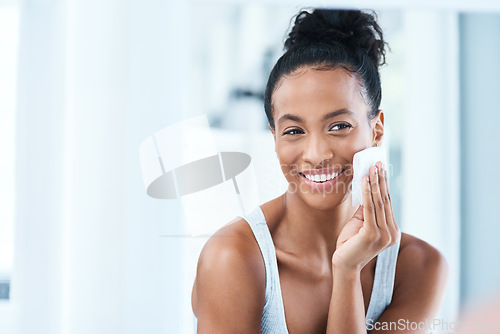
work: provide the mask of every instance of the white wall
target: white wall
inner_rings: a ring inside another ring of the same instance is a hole
[[[440,12],[424,10],[408,10],[404,15],[407,44],[405,57],[406,65],[405,91],[406,103],[404,122],[405,134],[403,148],[403,169],[404,178],[402,194],[403,207],[402,230],[424,240],[439,249],[447,259],[450,269],[448,286],[440,317],[452,321],[458,314],[458,302],[460,263],[459,259],[460,221],[459,197],[460,191],[460,155],[458,75],[458,18],[455,12]]]
[[[21,8],[21,21],[17,134],[17,195],[15,252],[10,314],[17,315],[15,333],[146,333],[178,332],[180,314],[177,295],[181,279],[182,261],[177,255],[180,244],[160,238],[162,233],[181,229],[179,203],[153,200],[146,196],[139,168],[139,146],[142,140],[158,129],[184,117],[185,38],[184,3],[157,1],[25,1]]]

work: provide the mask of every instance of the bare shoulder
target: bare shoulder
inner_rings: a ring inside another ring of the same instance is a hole
[[[404,278],[408,274],[414,275],[424,269],[426,274],[436,274],[434,275],[446,274],[448,266],[446,260],[439,250],[426,242],[418,238],[402,232],[401,237],[400,249],[398,259],[397,269]]]
[[[265,270],[260,250],[249,225],[243,218],[237,218],[217,231],[206,243],[199,257],[197,268],[197,274],[193,288],[192,299],[193,310],[198,320],[199,333],[216,331],[222,333],[238,332],[242,329],[256,328],[260,329],[261,319],[265,298]]]
[[[429,316],[436,313],[440,305],[446,286],[448,278],[448,265],[446,260],[439,250],[422,240],[406,233],[402,233],[400,248],[396,269],[396,273],[393,300],[393,304],[405,307],[410,314],[412,309],[405,306],[414,306],[413,310],[415,311],[427,313]]]
[[[262,259],[259,248],[249,225],[243,218],[238,217],[221,228],[213,235],[209,239],[202,250],[198,262],[198,270],[202,273],[206,270],[210,271],[214,268],[219,266],[226,267],[231,264],[228,269],[235,268],[232,266],[241,264],[245,266],[250,266],[250,269],[258,269],[251,267],[255,266],[259,267],[262,263]]]

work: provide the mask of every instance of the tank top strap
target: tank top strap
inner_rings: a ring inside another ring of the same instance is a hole
[[[262,322],[262,333],[288,334],[281,291],[275,247],[264,215],[259,205],[258,207],[244,217],[251,228],[260,249],[264,262],[266,278],[265,299],[265,303],[263,311]]]
[[[376,265],[372,291],[369,306],[366,315],[366,321],[375,322],[380,316],[392,300],[397,259],[399,252],[401,233],[398,242],[385,250],[378,255]]]

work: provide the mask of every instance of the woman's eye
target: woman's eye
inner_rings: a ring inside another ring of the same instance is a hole
[[[341,124],[336,124],[332,126],[331,130],[340,131],[338,130],[342,130],[353,127],[350,124],[346,123],[339,123]]]
[[[283,134],[286,135],[295,135],[303,133],[303,131],[299,129],[291,129],[289,130],[284,132]]]

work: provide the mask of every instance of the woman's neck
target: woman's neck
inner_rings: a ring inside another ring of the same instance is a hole
[[[354,214],[358,207],[352,207],[351,198],[350,196],[336,207],[327,210],[314,208],[310,206],[295,194],[287,192],[279,198],[276,204],[281,208],[277,209],[280,213],[277,218],[278,222],[275,227],[273,238],[277,247],[284,251],[292,253],[309,258],[320,258],[330,261],[336,246],[337,238],[345,224]]]

